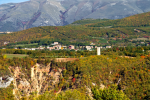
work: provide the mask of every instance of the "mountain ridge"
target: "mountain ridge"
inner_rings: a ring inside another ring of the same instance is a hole
[[[97,0],[73,0],[75,1],[69,0],[31,0],[26,2],[18,3],[14,3],[4,4],[0,5],[0,31],[6,32],[7,31],[18,31],[34,27],[43,26],[60,26],[67,25],[74,22],[75,21],[83,19],[91,18],[96,19],[119,19],[136,14],[137,14],[150,11],[150,7],[148,5],[150,2],[149,0],[131,0],[133,1],[125,0]]]

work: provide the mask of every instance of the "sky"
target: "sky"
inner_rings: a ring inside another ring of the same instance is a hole
[[[0,6],[1,4],[10,3],[17,3],[26,1],[30,1],[28,0],[0,0]]]

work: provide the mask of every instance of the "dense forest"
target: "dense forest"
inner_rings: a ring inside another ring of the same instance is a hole
[[[150,99],[150,95],[149,93],[150,89],[149,87],[150,81],[149,83],[150,77],[149,78],[150,70],[150,57],[149,55],[145,55],[139,56],[132,58],[133,57],[126,58],[122,56],[117,55],[115,51],[108,51],[111,53],[103,54],[100,56],[93,55],[71,62],[55,62],[55,60],[53,60],[46,58],[43,60],[39,58],[35,60],[29,57],[23,58],[18,58],[8,59],[5,55],[1,55],[0,62],[1,60],[1,67],[0,71],[1,76],[10,75],[11,77],[13,70],[8,70],[8,67],[14,68],[18,66],[21,68],[22,73],[26,73],[24,77],[27,79],[30,79],[30,75],[31,67],[36,63],[38,63],[46,66],[47,64],[51,62],[51,68],[56,70],[57,71],[56,69],[62,68],[63,70],[62,75],[59,82],[53,89],[47,90],[44,94],[39,96],[40,97],[36,97],[35,94],[31,94],[30,99],[44,100],[48,100],[49,98],[53,98],[53,100],[60,100],[58,99],[66,100],[66,98],[81,99],[87,100],[91,98],[90,97],[87,93],[86,95],[87,89],[87,87],[91,89],[93,96],[91,96],[97,100],[104,99],[121,99],[119,100],[126,99],[132,99],[130,100],[137,99],[135,100],[142,99],[146,99],[146,100]],[[13,97],[12,92],[8,90],[14,87],[11,86],[5,89],[3,88],[1,92],[1,98],[6,99]],[[61,93],[57,95],[55,94],[60,88],[63,89]],[[24,99],[28,97],[23,97]],[[2,95],[5,93],[5,96]],[[72,77],[71,79],[68,77]],[[103,87],[104,89],[101,88]],[[10,92],[5,92],[8,91]],[[77,95],[79,96],[74,96]]]

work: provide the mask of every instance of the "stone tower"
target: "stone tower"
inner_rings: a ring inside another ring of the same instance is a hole
[[[97,55],[101,55],[101,52],[100,47],[97,47]]]

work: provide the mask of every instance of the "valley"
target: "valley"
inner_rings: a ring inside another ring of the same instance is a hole
[[[5,100],[72,100],[128,100],[149,100],[150,98],[150,51],[150,12],[134,15],[121,19],[117,19],[113,20],[109,19],[89,19],[76,21],[71,24],[64,26],[43,26],[35,27],[20,31],[14,32],[10,34],[0,34],[0,99]],[[28,24],[32,23],[40,14],[38,11],[35,15],[35,19],[32,19]],[[100,47],[100,51],[101,55],[97,55],[97,47]],[[67,4],[64,8],[68,8]],[[114,6],[115,4],[111,5]]]

